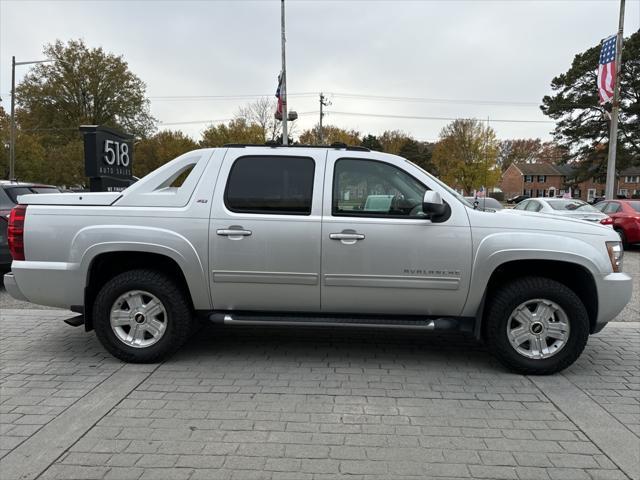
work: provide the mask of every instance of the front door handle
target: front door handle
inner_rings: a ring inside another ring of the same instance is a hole
[[[365,235],[364,234],[354,233],[348,233],[342,232],[340,233],[332,233],[329,235],[330,239],[337,240],[361,240],[365,239]]]
[[[226,236],[230,238],[236,238],[241,237],[248,236],[252,235],[252,231],[243,229],[242,227],[233,226],[226,229],[219,229],[216,231],[217,235],[222,236]]]

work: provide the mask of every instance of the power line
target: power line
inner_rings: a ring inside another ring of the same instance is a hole
[[[491,100],[450,99],[444,98],[411,97],[401,96],[389,96],[346,93],[330,92],[329,94],[337,97],[355,99],[365,99],[387,101],[394,101],[412,103],[427,103],[452,104],[494,105],[515,106],[530,106],[539,107],[540,103],[536,102],[511,101]]]
[[[399,115],[387,114],[364,113],[360,112],[346,112],[334,111],[332,110],[330,114],[337,115],[369,117],[389,118],[402,119],[429,120],[434,120],[451,121],[463,119],[469,119],[474,117],[450,117],[428,116]],[[509,123],[541,123],[546,124],[551,123],[555,123],[554,121],[542,120],[514,119],[495,119],[491,118],[490,122]]]

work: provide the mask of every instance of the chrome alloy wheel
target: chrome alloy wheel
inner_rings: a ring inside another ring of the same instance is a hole
[[[165,307],[159,299],[150,293],[139,290],[133,290],[120,295],[113,304],[110,313],[110,325],[118,339],[128,346],[136,348],[144,348],[153,345],[159,341],[165,333],[167,324],[167,313]]]
[[[570,334],[570,325],[567,315],[559,305],[552,301],[545,299],[533,299],[520,304],[511,314],[507,323],[507,336],[512,346],[519,354],[532,359],[545,359],[554,356],[566,345]]]

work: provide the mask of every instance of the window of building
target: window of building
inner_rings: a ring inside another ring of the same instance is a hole
[[[313,159],[306,157],[263,156],[245,156],[237,159],[231,169],[224,197],[225,204],[230,211],[244,213],[299,215],[309,215],[311,211],[315,165]]]
[[[628,189],[619,189],[618,192],[618,196],[623,197],[627,197],[628,193]]]
[[[537,180],[540,183],[545,183],[546,181],[546,176],[544,175],[538,175]]]
[[[640,176],[625,176],[624,178],[624,182],[627,183],[640,183]]]
[[[545,195],[545,190],[541,189],[536,189],[536,197],[544,197]]]
[[[531,175],[525,175],[524,178],[524,182],[527,183],[533,183],[533,176]]]
[[[397,167],[383,162],[363,159],[340,159],[335,163],[334,176],[332,214],[338,216],[363,216],[370,217],[375,216],[408,217],[425,218],[422,209],[422,202],[427,188],[420,182]]]

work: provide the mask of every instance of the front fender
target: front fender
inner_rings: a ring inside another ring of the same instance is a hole
[[[463,313],[464,316],[476,316],[479,308],[483,301],[487,287],[493,273],[499,266],[511,261],[526,260],[540,260],[564,262],[576,264],[585,268],[596,278],[601,273],[605,273],[611,269],[604,251],[605,239],[602,239],[602,250],[598,250],[593,244],[575,237],[568,237],[550,233],[539,233],[528,231],[523,233],[517,232],[506,232],[496,233],[486,236],[480,241],[475,252],[472,272],[471,287]],[[522,273],[535,275],[535,271]]]
[[[100,225],[87,227],[79,231],[73,239],[71,249],[71,262],[78,264],[79,274],[87,285],[90,267],[94,259],[103,253],[120,252],[143,252],[163,255],[174,260],[184,274],[195,309],[211,310],[211,302],[206,265],[208,260],[201,257],[206,255],[206,249],[202,250],[204,254],[199,254],[198,249],[184,236],[172,230],[153,227],[122,225]],[[206,225],[203,231],[208,231]]]

